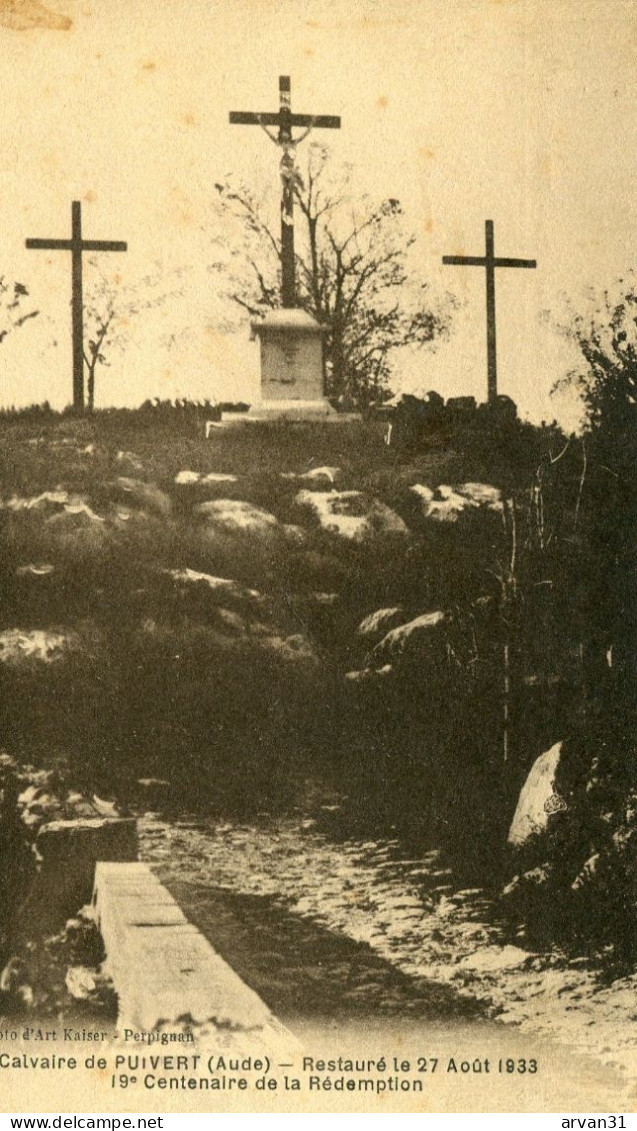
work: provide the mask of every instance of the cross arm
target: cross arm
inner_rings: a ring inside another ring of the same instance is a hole
[[[319,115],[315,116],[304,114],[291,114],[290,124],[294,126],[312,128],[326,128],[339,129],[341,126],[341,120],[339,116],[335,116]]]
[[[341,125],[341,120],[339,116],[296,114],[283,115],[280,111],[277,113],[229,112],[229,124],[247,124],[271,126],[280,126],[282,122],[292,127],[319,128],[329,128],[338,129]]]
[[[25,245],[27,249],[67,250],[72,250],[73,245],[71,240],[65,239],[54,239],[30,238],[25,240]]]
[[[276,126],[280,124],[280,114],[268,112],[260,114],[251,112],[229,112],[229,122],[232,124],[247,124]]]
[[[537,260],[527,260],[512,258],[504,258],[498,257],[494,259],[494,266],[497,267],[533,268],[537,267]]]
[[[458,256],[446,255],[441,258],[444,265],[461,265],[485,267],[487,262],[484,256],[483,257],[471,256]]]
[[[82,242],[82,250],[87,251],[127,251],[127,243],[123,241],[86,240]]]

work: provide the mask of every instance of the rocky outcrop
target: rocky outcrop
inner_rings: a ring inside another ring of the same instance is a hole
[[[364,542],[380,537],[403,537],[409,534],[407,526],[401,517],[388,506],[376,498],[371,498],[360,491],[332,491],[320,493],[305,489],[296,494],[296,505],[312,512],[322,528],[326,531],[357,542]]]
[[[433,489],[425,485],[417,484],[412,485],[410,490],[420,501],[422,517],[443,523],[457,523],[463,515],[482,511],[502,513],[503,507],[501,492],[497,488],[487,484],[471,482],[453,486],[442,484]]]

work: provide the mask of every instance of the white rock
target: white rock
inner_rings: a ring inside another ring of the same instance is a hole
[[[457,522],[460,516],[466,512],[484,509],[501,513],[503,509],[501,491],[491,485],[474,482],[468,482],[454,487],[442,484],[433,490],[429,487],[419,484],[412,485],[410,490],[422,500],[422,512],[424,516],[435,521],[451,523]]]
[[[526,844],[530,838],[545,832],[551,814],[566,807],[565,803],[556,792],[555,779],[561,755],[562,743],[560,742],[539,756],[534,763],[521,790],[518,802],[508,834],[508,844],[518,848]]]
[[[403,653],[406,649],[431,637],[432,632],[441,626],[445,621],[446,617],[444,612],[438,610],[423,614],[416,618],[389,631],[375,648],[373,652],[383,655],[388,654],[393,655]]]
[[[11,628],[0,633],[0,663],[17,665],[27,660],[34,660],[38,662],[51,663],[61,659],[71,643],[71,637],[63,633],[43,630],[35,630],[23,631],[18,628]]]
[[[196,571],[189,568],[183,569],[166,569],[161,571],[177,582],[195,584],[203,584],[214,591],[224,592],[237,596],[255,598],[261,597],[259,591],[254,589],[244,588],[235,580],[218,577],[202,572]]]
[[[410,486],[410,491],[423,500],[426,504],[431,503],[434,497],[434,493],[433,489],[425,485],[417,484]]]
[[[164,516],[168,515],[171,509],[171,501],[168,495],[159,489],[155,484],[146,482],[138,479],[122,476],[117,479],[114,485],[115,493],[126,502],[126,506],[130,503],[134,507],[142,507]]]
[[[386,633],[387,629],[401,620],[404,614],[404,612],[401,606],[381,608],[370,614],[363,619],[356,630],[357,635],[365,637],[373,636],[379,633]]]
[[[368,668],[347,672],[344,677],[347,681],[357,683],[362,682],[366,682],[373,679],[383,679],[390,675],[392,671],[392,664],[387,664],[378,669]]]
[[[117,454],[117,461],[126,463],[134,469],[138,471],[142,470],[143,466],[141,459],[133,452],[121,450]]]
[[[68,492],[61,490],[43,492],[39,496],[28,497],[14,496],[3,505],[7,508],[14,511],[25,510],[42,510],[52,507],[64,507],[69,501],[69,497]]]
[[[458,967],[479,972],[496,972],[517,967],[521,965],[534,955],[513,945],[507,945],[503,947],[486,947],[479,950],[474,954],[468,955],[458,962]]]
[[[201,475],[200,473],[189,470],[182,470],[176,475],[174,482],[179,485],[193,484],[199,482]]]
[[[295,500],[298,505],[312,510],[324,529],[355,541],[364,541],[379,535],[405,535],[409,533],[406,524],[394,511],[379,500],[366,497],[363,492],[353,490],[349,491],[318,493],[305,489],[298,493]]]
[[[37,577],[50,575],[55,569],[54,565],[49,563],[29,563],[29,564],[21,566],[16,569],[17,576],[32,576]]]
[[[234,483],[238,482],[238,477],[234,474],[211,472],[204,476],[203,475],[201,482],[210,484],[215,483]]]
[[[232,534],[273,534],[282,530],[278,521],[274,515],[267,511],[248,502],[240,500],[221,499],[206,502],[199,505],[196,509],[196,513],[206,520],[207,525],[222,532]]]
[[[74,966],[68,968],[66,973],[65,982],[68,992],[75,998],[79,1000],[86,1000],[95,992],[97,983],[96,984],[95,972],[89,968],[82,966]]]

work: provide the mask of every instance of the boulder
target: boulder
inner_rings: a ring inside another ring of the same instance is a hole
[[[409,490],[420,499],[423,517],[439,522],[448,523],[456,523],[463,514],[478,512],[482,510],[500,513],[504,510],[500,489],[490,485],[474,482],[469,482],[455,486],[442,484],[434,489],[420,484],[413,484]]]
[[[512,945],[506,945],[502,947],[483,947],[474,954],[468,955],[461,959],[457,964],[459,968],[486,974],[491,973],[495,974],[499,972],[521,967],[535,957],[532,953]]]
[[[111,486],[111,492],[115,500],[121,502],[127,507],[142,508],[148,512],[163,516],[169,516],[171,509],[171,501],[168,495],[153,484],[138,479],[121,476]]]
[[[217,484],[238,483],[238,478],[236,475],[224,473],[212,472],[205,474],[188,470],[182,470],[175,478],[174,482],[178,485],[186,485],[203,484],[212,485]]]
[[[138,850],[136,821],[131,818],[96,817],[53,821],[40,827],[35,842],[35,848],[41,862],[27,897],[19,912],[17,926],[18,935],[31,936],[56,930],[70,916],[91,899],[96,861],[133,861],[137,859]]]
[[[175,582],[186,587],[195,587],[204,588],[221,595],[244,599],[259,599],[261,595],[258,590],[241,586],[236,580],[223,578],[187,568],[183,569],[166,569],[162,571]]]
[[[127,465],[132,469],[136,471],[140,471],[143,470],[143,464],[140,457],[135,453],[130,451],[120,450],[117,454],[116,458],[118,462]]]
[[[20,496],[14,496],[3,504],[4,508],[13,511],[20,511],[24,510],[54,513],[69,503],[70,497],[67,491],[59,489],[52,491],[46,491],[37,496],[26,497]]]
[[[391,674],[393,669],[391,664],[386,664],[377,669],[367,668],[346,672],[344,677],[347,682],[358,684],[385,679]]]
[[[322,485],[335,483],[342,473],[339,467],[325,465],[315,468],[303,473],[295,473],[293,472],[281,473],[281,478],[307,482]]]
[[[43,861],[43,868],[47,869],[55,863],[65,862],[72,867],[90,867],[91,872],[97,860],[125,861],[136,860],[138,851],[136,822],[134,818],[115,818],[102,816],[50,822],[39,830],[36,840],[36,848]]]
[[[21,577],[43,577],[51,575],[55,569],[54,565],[50,563],[30,563],[17,567],[16,572],[16,576]]]
[[[423,644],[428,646],[433,643],[440,644],[440,630],[446,621],[446,614],[439,610],[423,614],[390,630],[375,647],[373,651],[374,656],[381,657],[394,656],[422,648]]]
[[[532,767],[522,788],[508,834],[508,844],[517,849],[524,848],[532,839],[545,834],[552,816],[567,809],[566,803],[556,790],[556,778],[562,751],[562,742],[556,744],[537,758]]]
[[[202,503],[195,508],[195,514],[202,519],[209,530],[229,535],[255,535],[270,536],[284,533],[284,529],[273,514],[246,501],[226,499],[219,499]]]
[[[368,640],[374,637],[381,637],[386,634],[389,629],[403,622],[404,610],[401,606],[379,608],[374,612],[367,615],[361,622],[356,630],[356,634]]]
[[[371,540],[379,536],[406,536],[409,532],[405,523],[393,510],[376,498],[371,498],[359,491],[334,491],[319,493],[304,489],[297,494],[295,502],[298,506],[311,510],[318,520],[321,527],[327,531],[357,542]]]
[[[35,629],[24,631],[18,628],[9,628],[0,633],[0,663],[16,667],[34,663],[42,663],[49,664],[61,660],[69,650],[77,650],[78,638],[70,632]]]
[[[56,546],[66,554],[81,558],[98,559],[102,557],[112,537],[108,523],[85,503],[73,503],[65,506],[57,512],[46,518],[41,530],[46,539],[47,551],[50,544],[49,536],[53,537]]]

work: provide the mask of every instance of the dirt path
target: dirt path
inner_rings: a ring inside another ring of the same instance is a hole
[[[510,944],[487,894],[479,889],[460,889],[437,851],[409,860],[393,840],[351,840],[334,844],[312,821],[286,818],[266,819],[250,825],[188,821],[169,823],[149,815],[140,820],[141,850],[213,943],[286,1022],[356,1025],[376,1022],[444,1024],[452,1035],[465,1034],[471,1042],[487,1021],[488,1041],[505,1031],[507,1048],[520,1050],[547,1039],[564,1050],[575,1050],[618,1074],[627,1095],[636,1072],[635,994],[637,979],[621,979],[605,987],[590,964],[554,953],[532,954]]]

